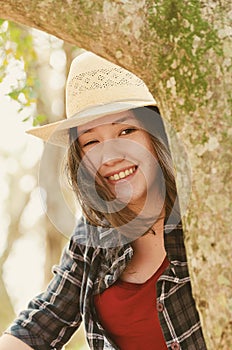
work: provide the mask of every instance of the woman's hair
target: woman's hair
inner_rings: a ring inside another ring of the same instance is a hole
[[[102,226],[107,225],[113,227],[119,227],[130,222],[138,215],[126,206],[121,209],[117,206],[121,204],[119,201],[115,203],[113,194],[109,189],[106,180],[96,172],[96,179],[94,180],[92,175],[82,162],[81,151],[78,141],[78,137],[77,127],[70,129],[70,145],[67,156],[67,172],[70,183],[82,208],[83,213],[91,225],[98,226]],[[134,115],[139,121],[143,129],[147,131],[150,137],[153,148],[162,173],[161,192],[164,196],[165,216],[165,220],[170,218],[174,219],[176,223],[180,221],[180,217],[175,178],[173,166],[168,141],[162,119],[160,115],[157,107],[141,107],[133,110]],[[144,232],[148,232],[156,220],[152,218],[143,222],[143,218],[141,218],[141,225],[145,226]]]

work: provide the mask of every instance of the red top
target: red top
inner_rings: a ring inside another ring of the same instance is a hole
[[[95,296],[94,300],[99,320],[106,331],[117,346],[122,350],[142,350],[146,349],[153,350],[167,350],[167,348],[159,321],[156,303],[156,282],[160,276],[170,263],[166,257],[162,264],[153,276],[144,283],[140,284],[132,283],[118,280],[101,294]]]

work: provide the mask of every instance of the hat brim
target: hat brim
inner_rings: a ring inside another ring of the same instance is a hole
[[[66,147],[69,145],[69,129],[73,127],[77,127],[107,115],[119,113],[125,111],[136,108],[148,106],[157,106],[155,100],[146,101],[135,101],[117,102],[101,105],[95,106],[86,110],[81,111],[72,117],[63,120],[38,127],[27,130],[26,132],[39,138],[40,138],[46,142],[54,144],[59,146]]]

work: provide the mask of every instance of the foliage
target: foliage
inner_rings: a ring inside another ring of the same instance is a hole
[[[9,73],[11,68],[12,70],[15,65],[21,70],[21,76],[17,79],[16,83],[12,84],[10,90],[7,94],[9,97],[19,103],[19,108],[18,112],[20,112],[27,107],[30,115],[22,120],[25,121],[33,117],[33,125],[37,125],[46,120],[46,116],[42,115],[32,116],[32,109],[33,105],[36,105],[37,99],[37,92],[39,83],[36,72],[36,54],[33,45],[33,39],[29,30],[24,26],[11,22],[0,19],[0,59],[1,63],[0,70],[0,83],[2,83]]]

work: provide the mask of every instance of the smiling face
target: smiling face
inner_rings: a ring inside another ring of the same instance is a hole
[[[139,211],[143,206],[146,201],[148,191],[155,189],[156,178],[158,165],[152,143],[149,134],[140,126],[139,122],[135,117],[132,111],[123,112],[100,118],[99,120],[88,123],[83,126],[78,127],[78,140],[81,151],[82,159],[95,174],[96,170],[102,179],[103,179],[114,196],[124,203],[128,203],[128,207],[135,211]]]

